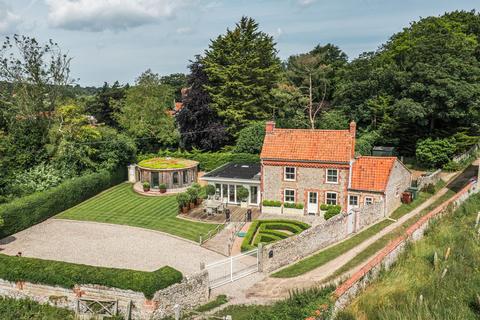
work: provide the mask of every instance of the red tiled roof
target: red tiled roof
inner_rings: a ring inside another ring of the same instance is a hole
[[[397,158],[395,157],[381,157],[363,156],[355,160],[352,170],[351,187],[350,189],[359,190],[366,190],[370,191],[385,192],[390,173]]]
[[[292,161],[309,161],[332,162],[348,162],[352,159],[354,144],[354,138],[349,130],[324,130],[302,129],[279,129],[273,127],[272,131],[266,133],[260,157],[263,159],[270,159]]]

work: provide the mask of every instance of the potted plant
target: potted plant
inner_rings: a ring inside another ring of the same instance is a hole
[[[242,186],[238,186],[236,190],[237,194],[237,198],[240,202],[241,203],[241,207],[245,208],[247,207],[247,203],[246,199],[247,199],[249,194],[248,190],[244,187]]]
[[[211,184],[208,184],[206,187],[206,193],[208,197],[211,197],[215,195],[216,191],[215,186]]]
[[[282,208],[281,203],[280,201],[270,200],[263,200],[262,205],[262,213],[273,214],[281,214],[282,212]]]
[[[186,193],[180,193],[178,194],[177,194],[176,198],[178,205],[182,212],[183,213],[187,213],[189,208],[188,205],[188,204],[190,201],[189,195]]]
[[[167,189],[167,188],[166,184],[160,184],[159,187],[159,192],[161,193],[165,193]]]
[[[284,206],[283,211],[284,214],[301,215],[305,214],[303,209],[304,207],[302,203],[290,203],[286,202],[282,205]]]
[[[189,187],[186,192],[189,198],[189,203],[190,209],[192,209],[194,208],[198,198],[198,191],[196,188],[192,187]]]
[[[146,192],[150,191],[150,183],[148,182],[143,182],[143,191]]]

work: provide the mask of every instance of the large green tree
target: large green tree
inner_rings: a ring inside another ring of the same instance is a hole
[[[289,81],[293,84],[305,95],[307,102],[305,106],[305,110],[308,117],[309,125],[313,130],[315,128],[317,119],[325,109],[329,107],[336,85],[336,74],[347,62],[347,55],[337,47],[331,44],[324,45],[326,46],[317,45],[314,49],[307,53],[290,56],[286,63],[286,74]]]
[[[174,97],[173,89],[169,86],[161,83],[159,75],[147,70],[136,80],[136,84],[127,90],[125,99],[120,103],[114,117],[125,131],[134,138],[136,138],[137,144],[143,151],[155,151],[160,147],[174,145],[178,143],[178,132],[175,126],[174,118],[171,113]]]
[[[336,95],[336,103],[344,106],[347,113],[352,115],[359,121],[359,125],[380,130],[381,142],[396,145],[404,152],[414,154],[416,141],[429,137],[436,138],[448,137],[466,128],[472,133],[478,133],[478,123],[480,123],[480,58],[479,33],[480,15],[474,12],[454,12],[438,17],[430,17],[419,20],[395,35],[375,53],[365,54],[348,65],[340,78]]]
[[[212,100],[210,106],[223,119],[231,135],[237,136],[239,130],[247,125],[251,120],[264,120],[272,117],[271,98],[272,89],[276,87],[281,67],[274,41],[271,36],[259,30],[259,25],[252,18],[242,17],[233,30],[227,30],[226,34],[218,36],[210,45],[205,53],[204,62],[205,70],[208,76],[208,83],[205,87]]]

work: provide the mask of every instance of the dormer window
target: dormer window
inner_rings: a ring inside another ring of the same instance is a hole
[[[289,181],[295,181],[296,179],[296,168],[294,167],[285,167],[284,170],[284,180]]]

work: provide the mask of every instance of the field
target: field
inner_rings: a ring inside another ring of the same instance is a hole
[[[427,232],[425,238],[409,247],[390,271],[382,273],[381,277],[356,299],[345,312],[357,319],[469,319],[480,319],[480,298],[478,289],[480,285],[480,252],[479,239],[474,226],[477,214],[480,209],[480,196],[478,195],[469,200],[459,209],[454,213],[435,222]]]
[[[131,184],[123,183],[112,188],[84,202],[57,215],[56,218],[90,221],[126,225],[151,229],[160,231],[191,240],[198,241],[200,236],[215,228],[218,225],[203,223],[193,222],[176,217],[178,212],[177,202],[174,196],[149,197],[140,195],[134,192]]]

